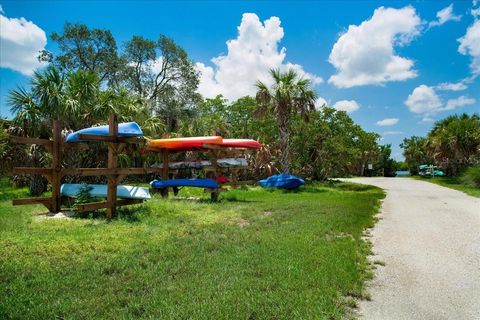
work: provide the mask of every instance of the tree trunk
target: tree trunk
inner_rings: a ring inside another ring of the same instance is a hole
[[[280,158],[281,169],[282,173],[289,174],[290,172],[290,167],[289,146],[289,142],[290,134],[288,126],[288,122],[285,120],[280,120],[279,123],[279,131],[280,145],[280,149],[281,153]]]

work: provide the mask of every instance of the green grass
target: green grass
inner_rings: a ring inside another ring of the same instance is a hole
[[[164,200],[156,197],[147,203],[122,210],[117,218],[110,222],[103,219],[50,219],[40,214],[46,211],[40,206],[12,207],[5,195],[24,195],[26,190],[8,190],[2,187],[0,206],[0,319],[31,319],[130,319],[146,318],[159,319],[336,319],[343,317],[355,303],[355,297],[365,297],[365,282],[372,274],[367,258],[371,246],[362,239],[364,229],[375,225],[374,215],[384,194],[380,189],[343,183],[331,183],[327,185],[316,184],[303,188],[299,192],[269,191],[254,187],[224,193],[220,203],[209,203],[207,194],[193,189],[182,190],[180,195],[190,198]]]
[[[433,183],[460,191],[472,196],[476,197],[480,197],[480,189],[470,185],[465,184],[459,178],[443,177],[425,178],[418,176],[413,176],[412,178]]]

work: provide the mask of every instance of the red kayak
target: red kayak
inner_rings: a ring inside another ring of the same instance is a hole
[[[223,139],[222,143],[220,144],[222,147],[229,148],[240,148],[255,149],[259,149],[263,146],[260,143],[254,140],[250,139]]]

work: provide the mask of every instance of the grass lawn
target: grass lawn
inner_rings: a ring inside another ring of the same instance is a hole
[[[367,261],[370,245],[362,239],[363,230],[374,225],[376,212],[383,194],[379,188],[340,183],[310,185],[299,192],[267,191],[256,187],[224,193],[221,203],[209,203],[207,194],[191,189],[181,191],[182,199],[163,200],[156,197],[147,203],[121,210],[119,217],[110,222],[100,218],[53,219],[44,217],[45,209],[40,206],[11,206],[10,198],[27,195],[25,189],[14,190],[2,185],[0,198],[0,319],[33,319],[125,319],[130,318],[177,319],[337,319],[344,316],[355,302],[352,298],[364,296],[365,280],[373,274]]]
[[[425,181],[437,184],[446,187],[458,190],[463,192],[469,195],[477,197],[480,197],[480,188],[476,188],[472,186],[463,183],[457,178],[443,177],[425,178],[418,176],[413,176],[414,179]]]

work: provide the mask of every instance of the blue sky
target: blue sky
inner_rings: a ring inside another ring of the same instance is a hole
[[[6,99],[9,89],[28,84],[29,74],[38,65],[30,57],[43,47],[55,53],[57,49],[48,36],[53,32],[61,32],[65,21],[86,23],[91,28],[110,29],[120,47],[135,34],[154,39],[160,34],[168,35],[184,48],[202,73],[200,92],[206,96],[221,93],[231,99],[254,92],[252,85],[257,78],[268,81],[265,77],[269,67],[294,68],[303,76],[312,79],[319,96],[330,105],[348,111],[352,118],[367,130],[378,132],[383,136],[382,143],[391,143],[394,148],[394,157],[400,158],[401,150],[398,145],[405,136],[423,135],[431,128],[432,122],[453,113],[466,112],[480,112],[480,52],[480,5],[472,1],[243,1],[192,1],[188,2],[132,1],[8,1],[0,0],[2,20],[0,24],[0,116],[11,117]]]

